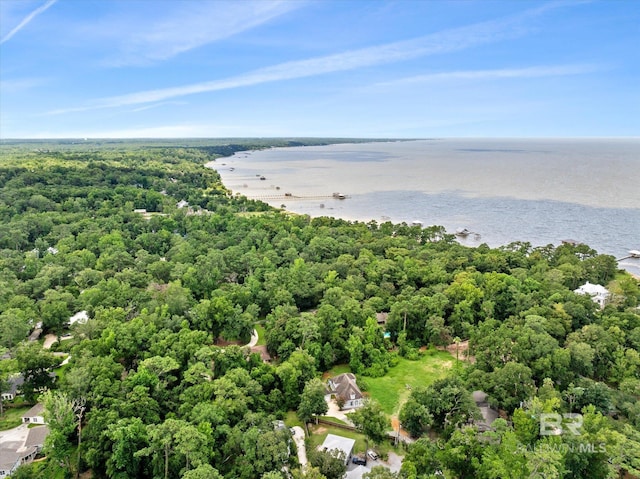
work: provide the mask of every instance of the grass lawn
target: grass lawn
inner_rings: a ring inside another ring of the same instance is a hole
[[[410,388],[426,386],[445,376],[453,366],[455,359],[449,352],[431,349],[426,351],[422,357],[414,362],[400,357],[398,364],[390,369],[385,376],[378,378],[358,377],[358,382],[366,387],[366,390],[370,397],[378,401],[387,414],[397,414],[410,393]]]
[[[352,372],[348,364],[338,364],[340,365],[336,365],[331,369],[329,370],[324,373],[322,379],[325,380],[336,376],[340,374]]]
[[[61,366],[55,369],[54,372],[57,378],[57,381],[61,381],[65,379],[66,372],[69,367],[69,363],[68,363],[63,366]]]
[[[258,346],[262,346],[266,345],[266,333],[263,325],[261,324],[256,324],[255,327],[256,332],[257,330],[258,336],[258,341],[256,345]]]
[[[19,426],[22,422],[21,416],[29,410],[32,406],[12,407],[8,408],[5,403],[4,415],[0,419],[0,430],[5,430],[13,428]]]
[[[297,417],[296,411],[288,411],[284,419],[285,425],[288,427],[299,426],[303,428],[304,430],[304,425],[302,421]]]
[[[346,422],[340,419],[334,417],[328,416],[319,416],[320,418],[321,419],[338,424],[347,424]]]

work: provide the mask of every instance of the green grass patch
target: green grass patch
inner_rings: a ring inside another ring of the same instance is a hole
[[[398,358],[398,364],[390,369],[385,376],[378,378],[373,378],[358,376],[358,383],[362,385],[371,398],[379,402],[384,411],[388,414],[397,414],[409,395],[412,388],[428,386],[436,380],[446,376],[455,363],[455,359],[449,352],[429,349],[418,360],[412,361],[402,358]]]
[[[268,211],[258,211],[254,212],[250,211],[248,212],[238,212],[237,211],[236,216],[241,217],[252,217],[261,216],[272,212]]]
[[[55,369],[54,372],[57,378],[57,381],[60,382],[64,380],[67,371],[70,365],[70,363],[68,363]]]
[[[319,416],[319,418],[324,420],[330,422],[337,424],[341,424],[345,425],[348,424],[344,421],[334,417],[328,416]]]
[[[302,421],[297,417],[296,411],[288,411],[286,415],[283,420],[284,420],[286,426],[292,428],[290,427],[298,426],[302,427],[304,430],[304,425]]]
[[[340,374],[352,372],[348,364],[338,364],[340,365],[335,365],[334,367],[327,371],[323,374],[323,380],[325,380],[329,378],[334,377]]]
[[[256,345],[259,346],[265,346],[266,344],[266,332],[263,325],[261,324],[256,324],[255,327],[256,332],[257,330],[258,336],[258,341]]]
[[[29,410],[32,406],[12,407],[8,407],[5,403],[4,415],[0,419],[0,430],[7,430],[19,426],[22,422],[21,416]]]

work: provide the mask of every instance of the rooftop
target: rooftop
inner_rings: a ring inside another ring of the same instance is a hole
[[[356,441],[352,439],[332,434],[328,434],[323,443],[318,449],[322,451],[323,450],[331,451],[332,450],[338,450],[344,453],[346,462],[348,461]]]
[[[23,418],[28,417],[42,416],[44,410],[44,406],[42,403],[38,403],[35,405],[25,413],[22,416]]]
[[[46,438],[50,432],[48,427],[45,425],[41,426],[30,428],[27,438],[25,442],[24,447],[32,447],[30,446],[42,447]]]

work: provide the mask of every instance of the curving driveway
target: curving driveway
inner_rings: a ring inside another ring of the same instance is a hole
[[[304,470],[304,468],[308,462],[306,453],[305,436],[304,430],[299,426],[295,426],[291,428],[293,432],[293,438],[296,444],[298,459],[301,466]]]

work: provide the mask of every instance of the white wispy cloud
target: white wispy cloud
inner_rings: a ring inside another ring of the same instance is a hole
[[[526,20],[537,16],[561,4],[549,4],[506,18],[443,31],[413,39],[358,49],[330,55],[301,60],[291,61],[259,69],[240,75],[222,79],[174,87],[142,91],[98,99],[84,106],[49,111],[48,114],[59,114],[105,108],[112,108],[165,101],[170,99],[208,92],[212,92],[256,85],[271,82],[296,79],[404,61],[426,56],[458,51],[480,45],[521,36],[529,31]]]
[[[148,10],[137,14],[128,9],[126,17],[109,18],[99,23],[84,26],[88,35],[108,38],[115,45],[116,51],[103,62],[110,66],[146,65],[165,60],[203,45],[224,39],[259,26],[304,5],[303,1],[266,0],[224,1],[211,1],[181,2],[162,3],[162,7],[150,19]]]
[[[377,83],[377,86],[395,86],[399,85],[458,80],[487,80],[517,78],[537,78],[544,77],[577,75],[591,73],[600,70],[600,67],[590,64],[572,64],[568,65],[544,66],[536,66],[521,68],[494,69],[441,72],[412,76],[386,82]]]
[[[35,87],[39,86],[47,82],[47,79],[43,78],[30,77],[28,78],[6,79],[0,80],[0,92],[7,94],[20,92],[31,89]]]
[[[133,109],[131,112],[138,112],[147,110],[151,109],[168,105],[183,105],[187,103],[188,102],[180,101],[163,101],[165,102],[160,102],[147,105]]]
[[[6,42],[12,38],[16,34],[30,23],[35,17],[44,12],[57,2],[57,0],[49,0],[45,3],[31,12],[15,27],[10,31],[2,38],[0,40],[0,45]]]

